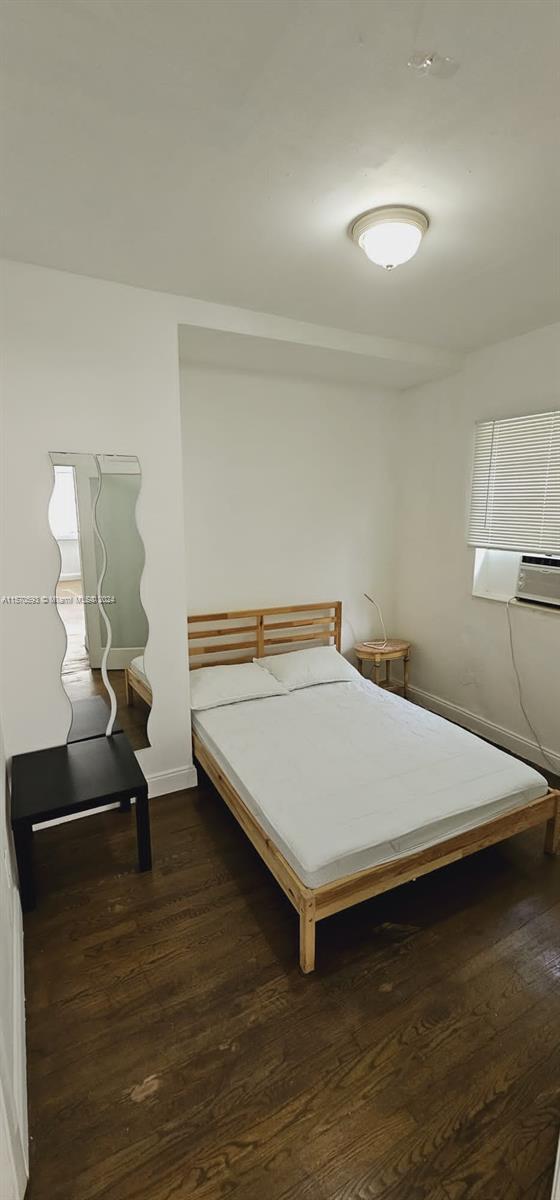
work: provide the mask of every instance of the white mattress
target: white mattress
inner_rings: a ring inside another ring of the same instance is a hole
[[[284,696],[239,703],[193,714],[193,727],[248,807],[305,884],[313,888],[376,864],[391,860],[457,834],[545,794],[548,784],[541,774],[461,728],[365,681],[356,683],[334,683],[302,689]]]
[[[129,666],[130,669],[145,682],[148,683],[147,677],[145,673],[144,664],[144,660],[143,656],[138,656],[132,659]]]

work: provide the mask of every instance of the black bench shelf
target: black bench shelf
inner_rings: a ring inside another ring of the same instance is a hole
[[[148,871],[152,864],[147,782],[125,734],[120,732],[109,737],[96,737],[66,745],[14,756],[12,761],[11,818],[18,868],[22,907],[25,912],[35,907],[36,897],[32,853],[33,825],[118,801],[122,811],[129,811],[131,799],[135,802],[139,871]]]

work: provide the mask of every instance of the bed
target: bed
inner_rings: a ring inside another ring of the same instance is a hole
[[[303,973],[314,971],[317,921],[536,825],[546,823],[545,850],[552,855],[560,852],[560,796],[537,771],[462,729],[373,685],[356,674],[356,681],[303,688],[286,696],[228,705],[193,714],[194,755],[300,915],[299,958]],[[189,616],[190,667],[251,662],[255,658],[321,645],[341,646],[342,608],[340,602]]]
[[[147,677],[145,673],[143,655],[133,658],[129,666],[125,668],[125,696],[126,704],[130,706],[134,704],[134,696],[138,697],[151,708],[152,702],[152,691]]]

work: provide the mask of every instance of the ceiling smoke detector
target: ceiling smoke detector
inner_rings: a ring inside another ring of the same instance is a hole
[[[429,226],[429,219],[422,211],[406,206],[386,206],[367,211],[356,219],[351,226],[349,232],[354,242],[359,245],[369,259],[386,270],[390,270],[409,261],[416,253]]]

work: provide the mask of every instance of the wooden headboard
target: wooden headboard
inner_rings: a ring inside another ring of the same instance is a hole
[[[193,669],[204,666],[251,662],[254,657],[334,643],[337,650],[341,649],[342,601],[326,603],[293,605],[261,609],[247,609],[234,612],[188,615],[188,630],[189,666]]]

